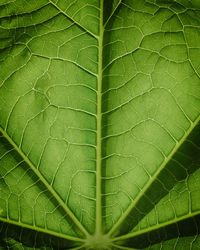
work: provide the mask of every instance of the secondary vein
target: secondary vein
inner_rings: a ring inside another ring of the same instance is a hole
[[[21,227],[32,230],[33,231],[39,232],[51,235],[59,238],[64,239],[71,241],[83,243],[84,241],[84,239],[75,237],[73,236],[68,235],[53,231],[49,230],[49,229],[37,227],[35,226],[31,226],[31,225],[20,222],[7,219],[0,217],[0,222],[2,222],[14,225],[20,227]]]
[[[52,195],[64,210],[66,213],[72,220],[79,230],[86,236],[88,236],[88,234],[87,230],[86,230],[75,216],[73,213],[64,202],[56,192],[50,185],[47,181],[38,170],[25,154],[22,151],[16,144],[12,139],[2,127],[0,127],[0,131],[2,134],[13,147],[19,154],[22,158],[28,165],[47,189]]]
[[[111,240],[114,242],[129,239],[135,237],[158,230],[165,227],[169,226],[173,224],[177,224],[177,223],[187,219],[194,218],[196,216],[200,215],[200,211],[195,211],[197,212],[190,213],[186,215],[182,216],[178,218],[172,219],[174,220],[164,222],[160,224],[156,224],[156,225],[139,230],[140,231],[131,232],[127,234],[115,237]]]
[[[49,3],[53,5],[58,11],[64,15],[78,26],[90,35],[96,39],[100,38],[93,33],[87,29],[74,19],[71,17],[64,11],[55,3],[51,0],[49,0]]]
[[[187,132],[185,134],[176,145],[171,152],[165,159],[155,174],[146,185],[139,194],[129,206],[127,209],[120,218],[114,225],[108,233],[109,236],[113,235],[118,228],[120,228],[121,225],[126,219],[131,212],[133,208],[134,208],[141,198],[145,193],[151,185],[157,178],[160,173],[165,167],[172,157],[178,150],[189,135],[192,131],[198,124],[200,121],[200,115],[191,125]]]

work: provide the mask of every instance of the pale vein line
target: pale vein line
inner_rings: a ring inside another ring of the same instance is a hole
[[[97,74],[96,74],[88,69],[82,66],[76,62],[72,60],[59,57],[49,57],[47,56],[34,53],[31,53],[33,57],[34,56],[44,58],[50,60],[58,60],[71,63],[75,65],[80,68],[80,69],[85,71],[85,72],[90,74],[96,77],[97,77]]]
[[[72,18],[74,17],[71,17],[65,12],[60,8],[51,0],[48,1],[58,10],[63,14],[69,19],[72,21],[82,29],[84,30],[89,34],[96,39],[99,39],[99,37],[84,27],[78,22],[74,19]]]
[[[75,216],[72,211],[71,211],[60,197],[55,191],[49,184],[46,180],[38,170],[28,158],[9,136],[6,131],[5,132],[1,126],[0,127],[0,131],[3,135],[8,141],[15,149],[24,160],[29,166],[32,170],[45,186],[47,189],[57,201],[61,206],[69,217],[70,217],[76,226],[87,236],[90,234],[87,231]]]
[[[195,127],[196,127],[200,120],[200,116],[194,121],[196,122],[193,122],[188,130],[178,143],[176,145],[169,155],[165,159],[156,173],[150,180],[147,184],[142,190],[132,203],[127,209],[124,213],[116,223],[111,229],[108,233],[109,236],[113,234],[120,226],[126,219],[131,212],[134,207],[135,207],[137,203],[143,196],[152,184],[157,178],[160,173],[178,150],[189,135]]]
[[[110,15],[104,24],[104,26],[105,28],[107,24],[118,8],[119,6],[122,2],[122,0],[119,0],[119,1]]]
[[[0,222],[6,223],[18,226],[29,229],[35,231],[41,232],[46,234],[50,234],[50,235],[58,237],[62,239],[65,239],[69,240],[74,241],[84,242],[84,239],[83,239],[76,237],[60,233],[53,231],[48,230],[50,229],[44,229],[39,227],[31,226],[31,225],[20,222],[14,221],[0,217]]]
[[[191,213],[190,213],[186,215],[180,217],[172,220],[171,221],[167,221],[163,223],[158,224],[151,227],[148,227],[144,229],[134,232],[130,233],[120,236],[113,238],[112,241],[119,241],[132,238],[143,234],[152,232],[152,231],[160,229],[164,227],[169,226],[173,224],[177,223],[184,220],[192,218],[198,215],[200,215],[200,211],[195,212]]]
[[[102,142],[102,130],[101,132],[102,126],[102,97],[102,70],[103,56],[102,58],[103,52],[103,37],[104,33],[103,20],[103,0],[101,0],[100,4],[100,31],[99,42],[98,63],[98,82],[97,103],[97,148],[96,169],[96,231],[96,235],[101,235],[102,233],[102,206],[101,187],[101,172]]]

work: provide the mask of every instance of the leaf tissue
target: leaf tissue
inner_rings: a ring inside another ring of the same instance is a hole
[[[0,0],[0,249],[39,249],[111,250],[128,249],[177,250],[200,249],[200,111],[200,1],[195,0],[27,0]]]

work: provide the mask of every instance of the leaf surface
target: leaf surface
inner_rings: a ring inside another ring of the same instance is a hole
[[[199,249],[200,209],[199,195],[200,139],[199,125],[200,115],[200,20],[200,5],[198,1],[172,0],[104,0],[43,0],[35,2],[0,0],[0,178],[0,248],[7,249],[173,249]]]

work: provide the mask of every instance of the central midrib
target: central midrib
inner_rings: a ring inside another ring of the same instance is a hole
[[[96,225],[95,232],[96,236],[98,236],[102,235],[102,196],[101,177],[102,173],[101,172],[102,152],[102,73],[103,53],[103,37],[104,33],[103,20],[103,0],[100,0],[100,15],[99,20],[100,18],[99,30],[98,47],[99,45],[98,54],[98,77],[97,88],[98,86],[97,95],[97,145],[96,154],[97,152],[96,159]]]

